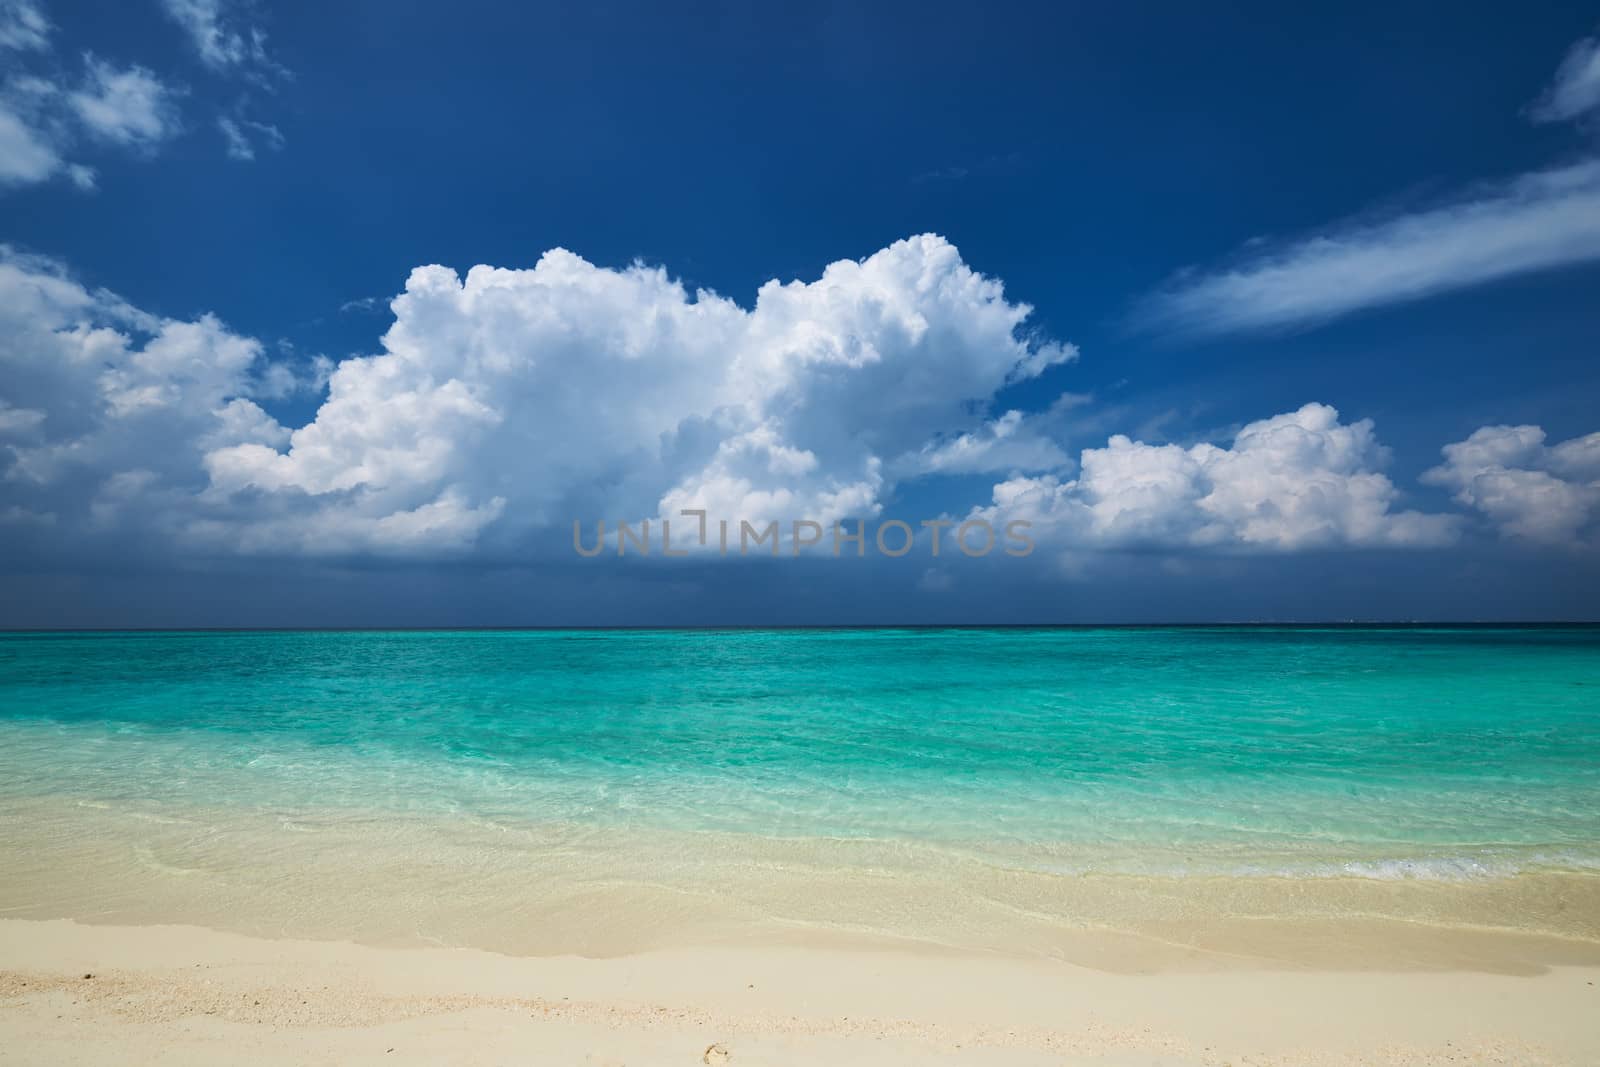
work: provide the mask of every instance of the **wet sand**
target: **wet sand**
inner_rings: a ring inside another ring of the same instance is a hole
[[[298,811],[284,814],[192,807],[120,811],[60,799],[8,800],[0,809],[0,916],[128,925],[182,923],[254,936],[346,941],[382,947],[460,947],[527,956],[613,956],[713,946],[902,949],[1045,958],[1118,973],[1270,966],[1354,970],[1462,970],[1533,975],[1550,966],[1600,964],[1600,871],[1553,870],[1453,879],[1063,873],[1026,865],[1030,859],[901,842],[609,830],[580,826]]]

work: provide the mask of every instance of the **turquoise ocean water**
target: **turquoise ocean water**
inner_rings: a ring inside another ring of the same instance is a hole
[[[297,817],[386,816],[764,838],[918,842],[1054,873],[1102,872],[1345,875],[1381,879],[1476,879],[1538,868],[1600,868],[1600,628],[1254,628],[718,631],[23,633],[0,636],[0,809],[55,799],[92,809],[170,813],[194,806]]]

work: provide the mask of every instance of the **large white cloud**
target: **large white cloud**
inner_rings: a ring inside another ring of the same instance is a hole
[[[1303,408],[1244,426],[1226,449],[1206,442],[1189,447],[1147,444],[1114,435],[1105,447],[1084,450],[1078,478],[1016,476],[993,487],[993,505],[973,512],[995,524],[1021,519],[1035,523],[1039,543],[1067,551],[1101,548],[1147,548],[1281,551],[1333,547],[1424,547],[1451,543],[1457,535],[1458,518],[1395,508],[1400,493],[1380,469],[1387,460],[1369,419],[1344,425],[1334,407],[1307,403]]]
[[[1600,515],[1600,433],[1593,433],[1551,446],[1545,444],[1545,431],[1532,425],[1482,427],[1464,440],[1443,447],[1445,462],[1423,474],[1423,481],[1451,488],[1458,503],[1480,510],[1504,536],[1536,543],[1574,546],[1583,542],[1586,527]]]
[[[464,279],[444,267],[418,268],[392,306],[395,317],[380,355],[345,362],[332,374],[327,401],[310,424],[294,431],[287,449],[254,442],[216,449],[205,460],[216,493],[270,496],[317,535],[430,506],[450,512],[447,537],[456,544],[475,522],[511,540],[531,529],[600,519],[629,521],[698,508],[737,519],[870,517],[882,504],[885,459],[916,452],[943,434],[978,429],[987,402],[1000,387],[1074,357],[1071,346],[1025,340],[1018,333],[1030,309],[1006,300],[1000,283],[973,272],[943,238],[927,235],[897,243],[863,260],[834,262],[814,282],[766,283],[749,310],[713,292],[689,293],[663,270],[637,265],[621,270],[600,268],[562,249],[546,253],[531,270],[473,268]]]
[[[710,292],[691,293],[657,267],[605,269],[556,249],[527,270],[418,268],[391,306],[394,318],[378,354],[294,373],[209,315],[189,322],[159,318],[76,282],[58,263],[8,252],[0,260],[0,483],[8,527],[53,528],[66,540],[95,531],[150,534],[181,549],[274,554],[429,553],[518,549],[533,532],[565,528],[573,519],[639,520],[697,506],[736,519],[870,517],[896,479],[940,471],[942,459],[887,473],[886,459],[964,455],[950,469],[972,469],[973,455],[997,449],[1021,467],[1054,461],[1060,453],[1014,412],[985,420],[995,391],[1074,357],[1072,346],[1023,338],[1028,307],[1006,300],[1000,283],[973,272],[946,240],[925,235],[895,244],[865,259],[831,264],[816,281],[766,284],[750,309]],[[297,429],[281,425],[259,403],[308,384],[327,393],[313,419]]]

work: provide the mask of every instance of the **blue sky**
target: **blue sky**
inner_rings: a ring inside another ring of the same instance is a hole
[[[794,7],[279,5],[206,0],[52,3],[0,1],[0,240],[7,243],[0,332],[0,623],[61,625],[739,623],[1592,617],[1600,588],[1600,363],[1599,12],[1572,4],[1289,10],[1273,6],[853,5]],[[931,557],[925,539],[904,559],[575,559],[570,522],[671,517],[686,503],[735,519],[1028,521],[1038,548],[1025,559]]]

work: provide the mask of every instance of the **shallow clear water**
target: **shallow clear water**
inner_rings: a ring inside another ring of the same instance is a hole
[[[1473,878],[1527,869],[1600,867],[1600,628],[1475,629],[1109,629],[12,634],[0,636],[0,806],[59,800],[84,808],[167,817],[189,806],[300,820],[389,816],[650,833],[708,832],[739,837],[906,842],[1023,869],[1059,872],[1351,874],[1377,878]]]

